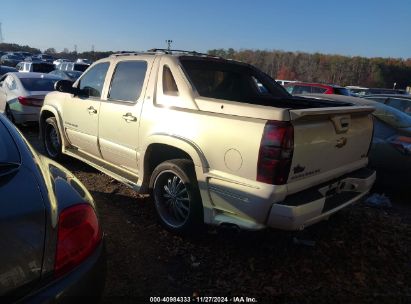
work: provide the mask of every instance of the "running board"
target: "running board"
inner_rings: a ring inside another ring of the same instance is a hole
[[[64,153],[79,160],[84,162],[107,175],[115,179],[136,191],[139,192],[142,187],[137,184],[138,176],[122,169],[109,164],[99,159],[88,154],[78,150],[74,148],[66,148]]]

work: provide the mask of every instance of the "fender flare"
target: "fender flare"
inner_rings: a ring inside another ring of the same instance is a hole
[[[44,135],[43,132],[43,127],[44,129],[43,122],[43,118],[42,120],[43,114],[46,110],[47,111],[52,113],[56,119],[58,125],[60,136],[63,142],[62,145],[63,150],[65,150],[65,146],[66,148],[68,142],[69,142],[64,132],[64,125],[61,117],[60,112],[57,108],[51,105],[47,104],[42,106],[41,111],[39,117],[39,129],[40,139],[42,139]]]
[[[143,148],[141,150],[144,158],[140,158],[141,164],[139,165],[143,165],[140,168],[144,169],[144,165],[145,153],[148,147],[152,144],[163,144],[171,146],[179,149],[185,152],[190,156],[194,163],[195,167],[200,167],[204,169],[209,168],[208,162],[203,152],[200,147],[190,140],[186,138],[177,135],[164,133],[156,133],[147,137],[143,144]]]

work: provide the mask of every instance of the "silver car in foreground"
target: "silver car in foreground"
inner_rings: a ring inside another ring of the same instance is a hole
[[[10,121],[0,114],[0,291],[1,303],[18,302],[42,303],[71,302],[73,296],[101,296],[104,286],[106,261],[103,236],[94,201],[86,189],[73,174],[60,165],[36,153]]]
[[[38,122],[40,109],[43,104],[44,98],[47,93],[54,90],[54,83],[62,78],[56,76],[39,73],[7,73],[0,78],[0,113],[4,113],[13,122],[19,124],[30,122]]]

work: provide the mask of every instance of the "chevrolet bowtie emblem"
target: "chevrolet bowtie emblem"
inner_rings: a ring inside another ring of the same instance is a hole
[[[337,148],[341,148],[346,145],[347,142],[347,138],[345,137],[341,137],[341,138],[337,140],[337,144],[335,145]]]

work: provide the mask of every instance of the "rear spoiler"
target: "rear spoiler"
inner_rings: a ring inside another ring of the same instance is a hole
[[[346,106],[342,107],[336,107],[320,108],[298,109],[294,110],[290,110],[290,120],[294,121],[308,116],[339,115],[355,114],[358,113],[369,114],[373,112],[375,108],[371,106]]]

